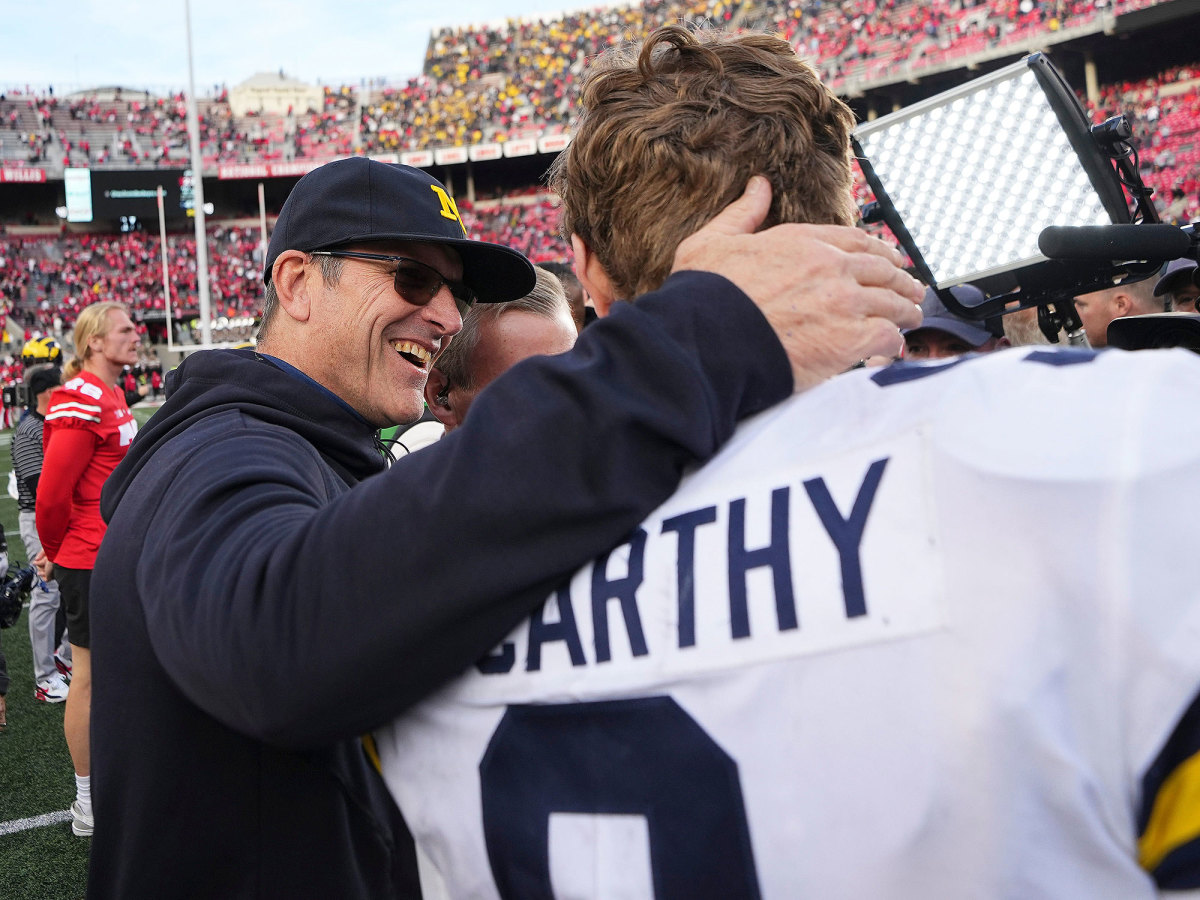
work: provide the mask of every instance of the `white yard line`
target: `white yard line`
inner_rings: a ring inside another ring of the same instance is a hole
[[[71,820],[71,814],[69,810],[63,810],[28,818],[0,823],[0,836],[17,833],[22,831],[64,823]]]

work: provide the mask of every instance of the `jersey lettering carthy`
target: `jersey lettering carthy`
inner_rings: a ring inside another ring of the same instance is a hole
[[[634,533],[630,540],[583,570],[492,655],[479,662],[481,673],[507,675],[505,679],[479,679],[473,687],[484,695],[517,693],[544,696],[560,693],[577,668],[600,667],[596,677],[640,684],[919,633],[940,625],[942,597],[936,586],[903,583],[888,591],[871,590],[875,602],[867,606],[867,579],[890,578],[884,564],[863,572],[864,553],[875,559],[882,553],[871,545],[885,533],[882,523],[904,524],[885,552],[896,568],[921,562],[926,570],[936,570],[935,542],[921,463],[920,435],[912,435],[867,455],[828,460],[822,465],[776,467],[768,477],[752,474],[740,478],[734,491],[728,481],[689,486]]]
[[[576,574],[474,669],[376,737],[384,777],[449,897],[904,897],[958,896],[1153,897],[1160,888],[1200,887],[1200,704],[1200,557],[1162,536],[1189,532],[1188,497],[1200,496],[1200,418],[1191,413],[1200,359],[1185,353],[1101,354],[1044,350],[850,373],[743,424],[728,446],[619,546]]]

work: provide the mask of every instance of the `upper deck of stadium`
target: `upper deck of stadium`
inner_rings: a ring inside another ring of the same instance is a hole
[[[784,36],[846,97],[867,97],[869,113],[887,111],[904,85],[978,67],[1033,50],[1120,32],[1154,20],[1197,13],[1193,0],[741,0],[648,0],[640,5],[599,7],[550,19],[510,19],[501,25],[440,29],[430,34],[422,74],[399,84],[307,85],[290,81],[283,73],[257,76],[236,88],[197,98],[204,174],[238,174],[234,167],[251,165],[299,174],[314,163],[354,153],[390,156],[413,165],[451,164],[559,150],[570,131],[581,74],[586,61],[617,42],[643,37],[660,24],[677,21],[709,21],[726,28],[771,30]],[[184,94],[158,95],[116,86],[97,86],[59,95],[23,86],[6,89],[0,102],[0,168],[36,170],[55,180],[68,165],[96,168],[173,167],[190,163]],[[1087,83],[1086,98],[1096,106],[1102,71]]]

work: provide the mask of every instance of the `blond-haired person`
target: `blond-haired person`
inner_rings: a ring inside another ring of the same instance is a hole
[[[91,572],[105,528],[98,505],[103,482],[125,455],[136,431],[136,422],[116,381],[125,366],[136,364],[141,340],[123,304],[102,301],[82,309],[73,331],[76,354],[65,367],[63,385],[52,393],[45,421],[45,455],[36,504],[36,527],[44,550],[34,560],[43,579],[57,579],[66,608],[73,662],[72,681],[65,712],[64,731],[75,771],[77,794],[71,808],[73,833],[89,837],[93,829],[90,774],[90,744],[91,668],[88,599]]]

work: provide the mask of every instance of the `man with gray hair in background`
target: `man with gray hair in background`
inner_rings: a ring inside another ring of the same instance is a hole
[[[566,294],[558,278],[546,269],[535,266],[536,284],[527,295],[509,302],[474,306],[464,317],[462,330],[435,361],[425,388],[426,403],[448,434],[461,425],[477,395],[496,378],[521,361],[534,355],[551,355],[566,352],[574,346],[577,334]]]

